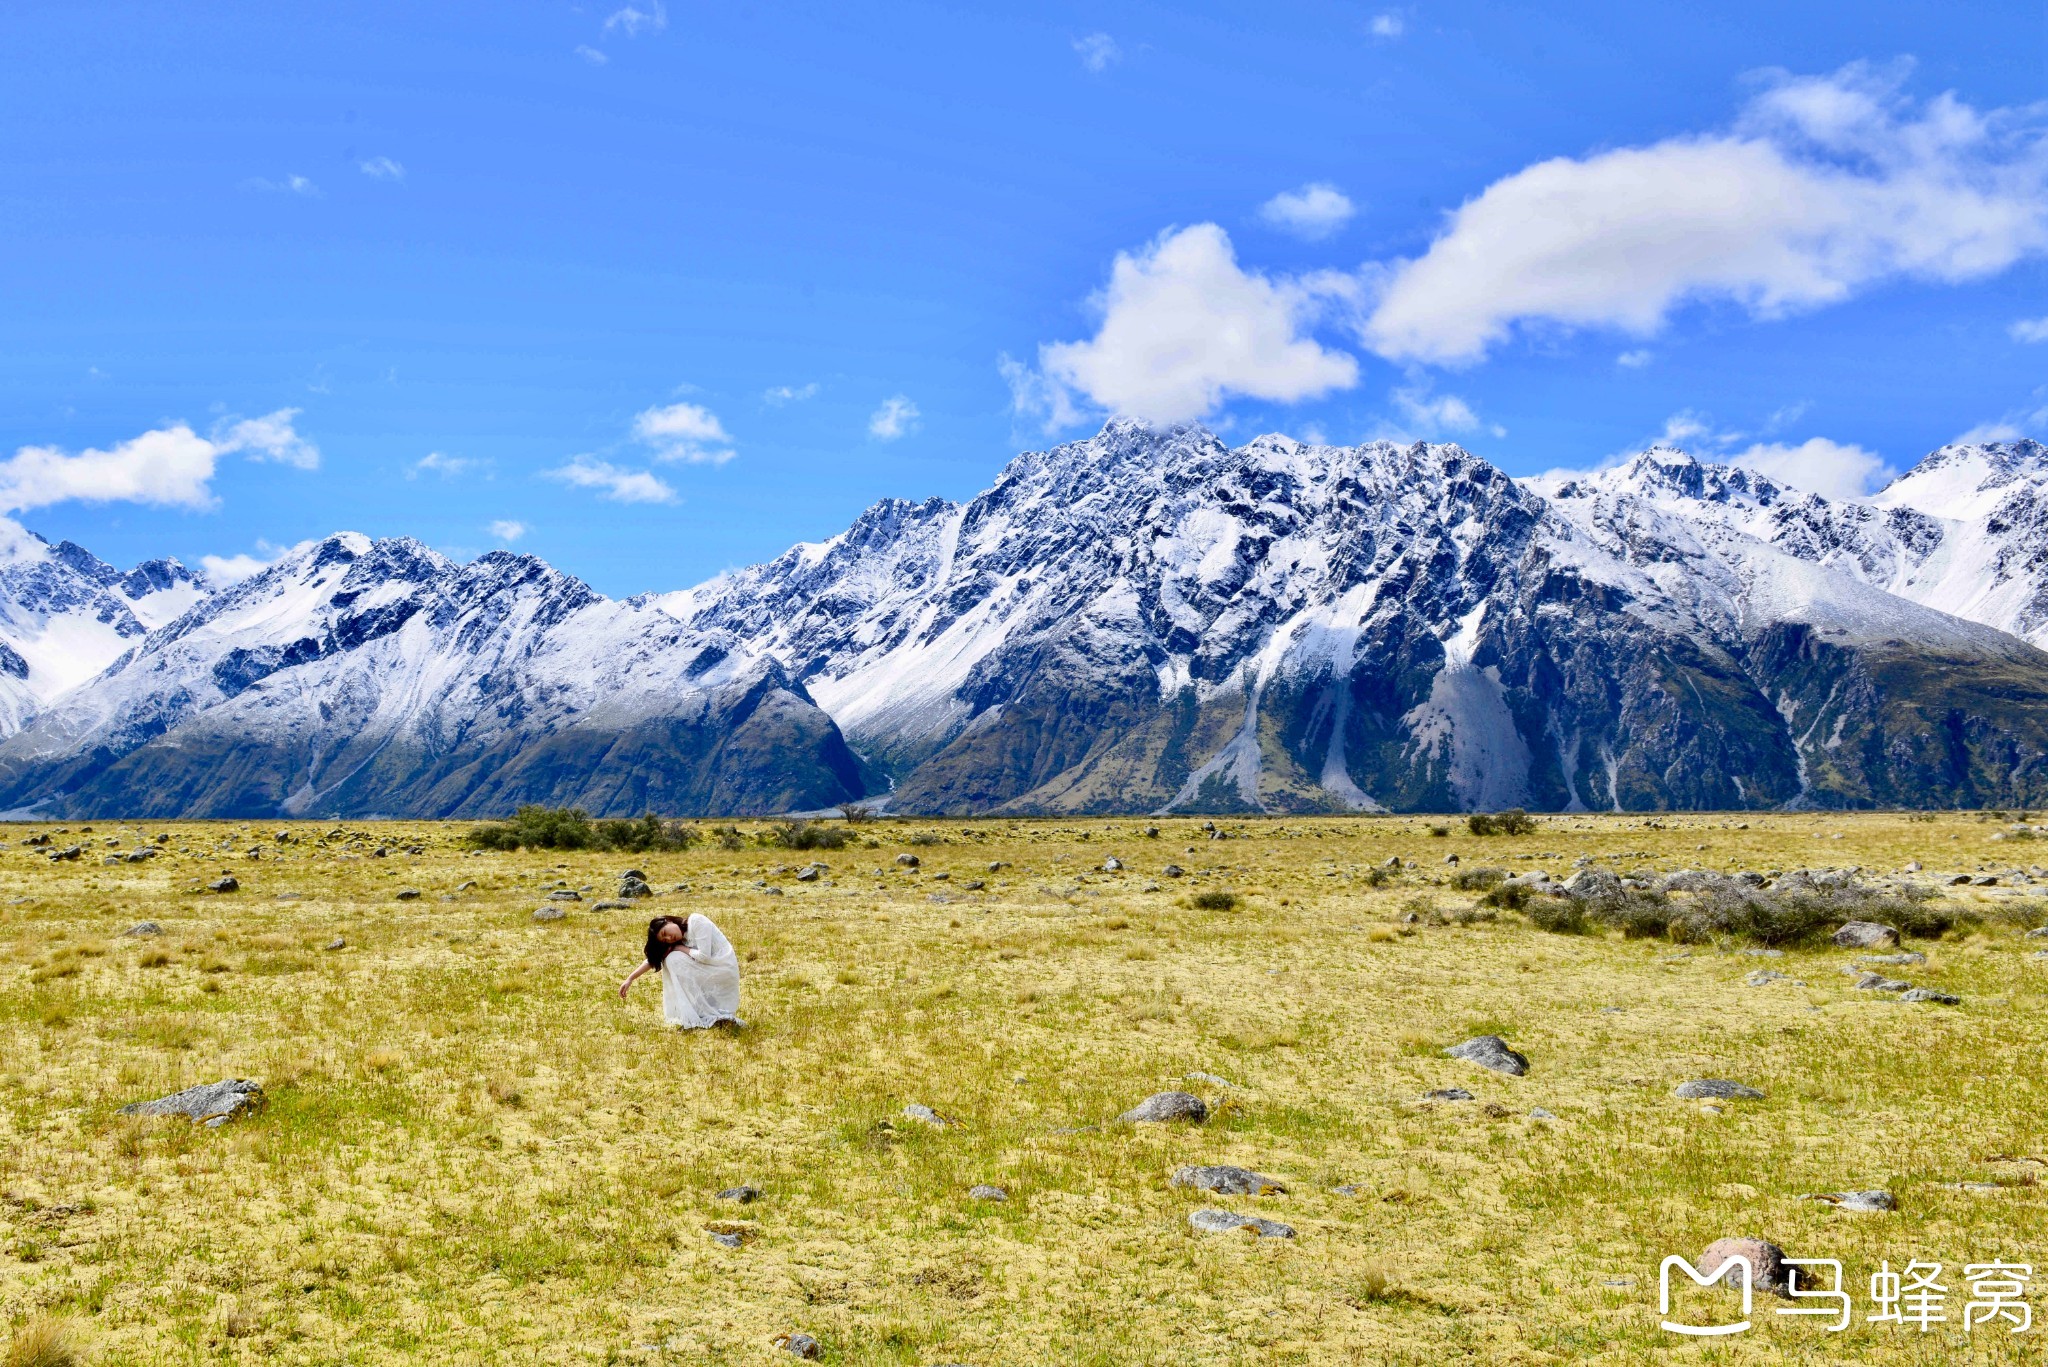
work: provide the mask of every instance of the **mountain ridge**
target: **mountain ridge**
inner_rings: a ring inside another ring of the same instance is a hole
[[[123,649],[75,684],[10,704],[0,677],[0,804],[68,814],[480,814],[535,800],[613,812],[769,813],[867,798],[906,812],[1294,811],[2043,804],[2048,790],[2048,451],[2031,442],[1944,447],[1866,502],[1834,500],[1660,447],[1598,471],[1515,479],[1454,443],[1319,445],[1270,434],[1232,448],[1207,429],[1113,421],[1093,437],[1018,456],[973,499],[878,500],[840,534],[687,589],[614,601],[535,557],[498,551],[462,566],[413,541],[341,533],[300,547],[244,583],[205,594],[176,562],[151,562],[124,576],[77,547],[22,543],[58,597],[119,599],[135,626],[109,628]],[[39,581],[0,562],[0,648],[51,616]]]

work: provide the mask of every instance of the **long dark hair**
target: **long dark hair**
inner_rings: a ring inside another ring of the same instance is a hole
[[[668,953],[681,947],[681,941],[671,945],[659,939],[659,932],[664,925],[674,923],[687,934],[687,918],[667,915],[651,918],[648,927],[645,948],[645,959],[650,968],[659,972]]]

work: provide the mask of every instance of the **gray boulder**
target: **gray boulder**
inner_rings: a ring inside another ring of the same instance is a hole
[[[1929,988],[1913,988],[1903,993],[1900,998],[1901,1002],[1916,1003],[1927,1002],[1948,1005],[1959,1005],[1961,1000],[1958,996]]]
[[[750,1204],[758,1199],[761,1194],[758,1189],[750,1185],[743,1185],[722,1190],[716,1193],[716,1199],[735,1202],[741,1204]]]
[[[221,1122],[261,1109],[266,1100],[260,1083],[242,1079],[231,1079],[209,1084],[197,1085],[167,1096],[121,1107],[120,1114],[151,1116],[183,1115],[194,1121]]]
[[[420,890],[412,888],[399,889],[395,896],[396,900],[403,901],[418,900],[422,895]]]
[[[941,1127],[952,1125],[958,1123],[933,1109],[920,1103],[912,1103],[905,1106],[903,1113],[906,1118]]]
[[[146,920],[137,923],[120,933],[125,937],[150,937],[159,936],[164,933],[163,928],[160,924],[152,920]]]
[[[1923,964],[1927,962],[1927,954],[1917,951],[1911,951],[1885,955],[1859,956],[1853,961],[1856,965],[1871,964],[1894,965]]]
[[[897,866],[908,869],[920,867],[921,861],[917,854],[903,853],[896,856],[894,861]]]
[[[822,1345],[810,1335],[801,1333],[791,1333],[778,1336],[774,1341],[782,1350],[805,1360],[820,1360],[824,1352]]]
[[[1231,1212],[1213,1209],[1201,1209],[1190,1214],[1189,1222],[1196,1231],[1206,1233],[1227,1233],[1247,1229],[1260,1238],[1295,1238],[1297,1232],[1290,1226],[1279,1222],[1257,1217],[1242,1216]]]
[[[1612,871],[1595,867],[1583,867],[1565,880],[1563,885],[1568,894],[1576,898],[1592,900],[1602,900],[1620,897],[1622,890],[1620,877]]]
[[[1736,1285],[1733,1260],[1740,1256],[1750,1262],[1753,1286],[1783,1293],[1788,1284],[1787,1267],[1784,1250],[1775,1244],[1759,1238],[1746,1236],[1719,1239],[1706,1248],[1695,1265],[1702,1276],[1713,1278],[1725,1271],[1729,1274],[1728,1286]]]
[[[1853,986],[1858,990],[1884,992],[1904,992],[1910,989],[1911,984],[1902,980],[1890,979],[1873,972],[1865,972]]]
[[[971,1199],[995,1202],[1002,1202],[1007,1201],[1008,1197],[1006,1190],[997,1186],[986,1184],[978,1184],[969,1189],[968,1195]]]
[[[206,885],[208,890],[217,893],[232,893],[238,891],[240,886],[239,881],[231,875],[224,875],[216,880]]]
[[[1699,1079],[1683,1083],[1674,1089],[1674,1097],[1691,1100],[1722,1099],[1763,1099],[1766,1095],[1762,1090],[1726,1079]]]
[[[1833,935],[1832,940],[1837,947],[1873,949],[1895,947],[1899,941],[1899,931],[1894,927],[1886,924],[1856,920],[1852,920],[1840,927]]]
[[[558,921],[566,918],[566,912],[558,906],[549,905],[538,908],[532,915],[532,919],[536,921]]]
[[[1189,1165],[1177,1168],[1170,1178],[1170,1187],[1205,1190],[1227,1195],[1284,1195],[1288,1189],[1276,1180],[1241,1167],[1225,1165],[1211,1166]]]
[[[1184,1091],[1168,1091],[1152,1095],[1118,1117],[1119,1121],[1127,1123],[1165,1123],[1184,1120],[1199,1124],[1207,1119],[1208,1109],[1200,1098]]]
[[[1526,1056],[1513,1050],[1498,1035],[1483,1035],[1444,1050],[1445,1055],[1474,1063],[1491,1070],[1514,1076],[1524,1076],[1529,1070],[1529,1061]]]
[[[1880,1190],[1809,1194],[1802,1199],[1827,1202],[1840,1210],[1863,1213],[1889,1212],[1897,1209],[1896,1199],[1888,1192]]]

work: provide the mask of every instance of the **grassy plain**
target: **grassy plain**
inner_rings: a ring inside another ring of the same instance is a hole
[[[757,847],[652,855],[467,852],[458,826],[409,823],[263,825],[95,823],[55,837],[89,846],[78,863],[52,863],[14,826],[0,858],[0,1317],[8,1335],[62,1331],[84,1360],[106,1363],[773,1363],[775,1334],[806,1331],[844,1364],[2035,1361],[2048,1328],[1962,1334],[1963,1263],[2046,1263],[2043,961],[2009,924],[1950,933],[1901,975],[1960,994],[1962,1006],[1908,1005],[1853,989],[1839,949],[1752,958],[1739,948],[1543,933],[1512,914],[1462,927],[1403,919],[1474,904],[1444,883],[1444,858],[1565,874],[1580,855],[1620,869],[1927,866],[1928,875],[2033,862],[1978,816],[1548,816],[1526,837],[1431,836],[1429,818],[1227,820],[1216,842],[1191,819],[871,823],[815,883],[793,879],[812,855]],[[1743,1232],[1846,1263],[1858,1324],[1839,1336],[1768,1310],[1738,1339],[1683,1342],[1657,1328],[1658,1261]],[[666,1031],[653,981],[616,999],[652,910],[711,913],[744,957],[744,1033]],[[1927,1332],[1863,1323],[1869,1272],[1918,1258],[1945,1263],[1949,1320]],[[117,1115],[120,1104],[237,1075],[266,1085],[268,1110],[220,1129]],[[1288,1183],[1285,1197],[1217,1197],[1168,1188],[1171,1170],[1184,1163],[1240,1163]],[[1201,1128],[1111,1124],[1142,1096],[1173,1087],[1203,1094],[1220,1112]],[[1293,1241],[1194,1234],[1186,1216],[1205,1204],[1272,1216],[1300,1231]],[[1519,1080],[1440,1056],[1445,1045],[1497,1031],[1533,1060]],[[1769,1093],[1715,1114],[1670,1092],[1688,1077],[1737,1078]],[[1898,1213],[1849,1216],[1803,1194],[1882,1186],[1898,1196]],[[595,910],[630,864],[662,893],[627,910]],[[531,916],[558,883],[583,892],[559,922]],[[100,863],[163,832],[165,855],[149,863]],[[1418,866],[1375,888],[1368,872],[1394,856]],[[1201,891],[1238,893],[1236,911],[1194,910]],[[909,1102],[957,1119],[942,1129],[903,1118]],[[765,1193],[743,1209],[713,1196],[741,1182]],[[1422,1092],[1455,1085],[1476,1101],[1421,1105]],[[710,1225],[744,1230],[739,1250],[712,1242]],[[1008,1189],[1001,1204],[968,1197],[977,1182]],[[1762,966],[1792,981],[1743,985]],[[225,869],[241,891],[203,891]],[[162,937],[119,934],[152,918]]]

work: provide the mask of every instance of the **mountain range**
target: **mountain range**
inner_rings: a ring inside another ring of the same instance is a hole
[[[118,571],[77,546],[17,533],[0,553],[0,808],[63,816],[480,816],[536,801],[610,814],[760,814],[866,801],[903,813],[1293,812],[2048,805],[2048,448],[2026,441],[1946,445],[1867,501],[1832,499],[1661,446],[1596,472],[1515,479],[1454,444],[1327,446],[1267,435],[1233,448],[1201,426],[1158,428],[1115,420],[1092,438],[1020,456],[971,501],[877,502],[840,535],[683,591],[612,600],[534,557],[498,551],[461,565],[414,541],[343,533],[300,546],[254,577],[216,591],[174,560]]]

